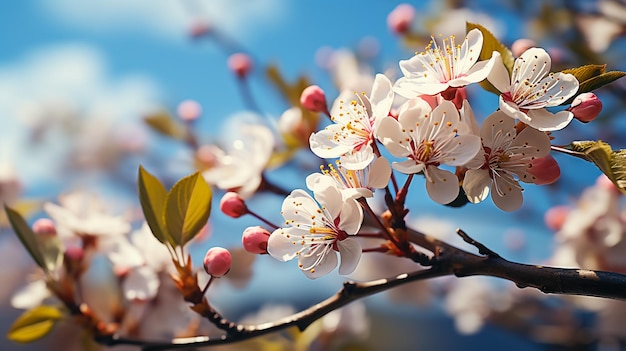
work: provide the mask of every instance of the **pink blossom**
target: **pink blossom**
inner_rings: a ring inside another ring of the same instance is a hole
[[[219,247],[213,247],[207,251],[203,261],[204,267],[206,272],[210,275],[214,277],[222,277],[230,270],[232,262],[232,257],[230,252],[226,249]]]

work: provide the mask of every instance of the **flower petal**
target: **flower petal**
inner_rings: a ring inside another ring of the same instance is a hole
[[[553,114],[545,109],[538,109],[534,110],[528,110],[528,116],[530,120],[527,123],[528,125],[538,130],[543,131],[554,131],[562,129],[566,127],[571,121],[573,117],[572,113],[568,111],[561,111]]]
[[[538,82],[550,72],[551,64],[551,59],[548,53],[543,48],[530,48],[523,53],[519,58],[515,60],[511,81],[517,84],[525,84],[525,81]]]
[[[435,95],[445,90],[449,87],[448,83],[443,83],[429,79],[429,80],[417,78],[417,76],[411,75],[412,76],[399,78],[394,85],[394,92],[406,98],[411,99],[423,95]]]
[[[299,236],[303,231],[293,228],[278,228],[269,236],[267,249],[269,254],[274,258],[280,261],[285,262],[294,258],[299,250],[302,249],[302,245],[296,242],[294,238]]]
[[[447,204],[455,200],[459,193],[459,188],[458,179],[456,175],[446,170],[442,170],[434,166],[427,166],[425,171],[426,175],[426,188],[429,195],[435,202],[442,204]]]
[[[393,162],[392,167],[394,169],[402,173],[407,174],[413,174],[421,172],[424,170],[424,164],[422,163],[418,163],[411,159],[408,160],[400,162]]]
[[[340,218],[340,221],[338,225],[338,229],[345,231],[347,234],[352,235],[356,234],[359,231],[363,221],[363,210],[359,204],[354,200],[347,200],[342,203]]]
[[[454,137],[447,140],[440,147],[445,150],[445,154],[442,154],[441,157],[437,157],[435,161],[452,166],[461,166],[473,159],[482,148],[480,137],[470,134],[465,134]]]
[[[377,74],[375,78],[370,97],[370,101],[372,105],[372,113],[375,120],[374,126],[376,126],[381,122],[375,123],[385,117],[387,117],[391,109],[394,98],[393,86],[390,80],[384,74]]]
[[[536,158],[545,156],[549,154],[551,149],[549,136],[545,133],[533,128],[524,128],[515,138],[515,139],[511,145],[514,146],[521,146],[523,149],[522,153]]]
[[[340,158],[340,162],[343,167],[349,170],[363,170],[373,161],[375,156],[372,149],[371,145],[366,145],[366,146],[357,151],[353,151],[341,156]]]
[[[527,114],[521,111],[515,103],[506,101],[500,96],[499,102],[499,106],[500,110],[513,119],[517,119],[527,124],[530,124],[530,119]]]
[[[509,72],[502,61],[501,57],[499,55],[494,61],[493,66],[487,78],[490,83],[498,90],[501,92],[509,92],[511,88],[511,80]]]
[[[475,170],[469,170],[465,173],[465,177],[463,181],[463,188],[466,194],[469,201],[473,203],[478,203],[482,201],[487,197],[489,193],[489,189],[492,181],[489,175],[489,171],[485,169],[479,169]]]
[[[520,208],[523,202],[522,189],[518,187],[506,187],[506,182],[504,187],[500,187],[501,194],[497,191],[491,191],[492,200],[496,205],[499,208],[504,211],[510,212],[516,210]],[[511,178],[512,182],[514,180]]]
[[[295,189],[283,202],[281,209],[281,212],[286,221],[297,223],[311,223],[311,215],[316,213],[319,208],[318,204],[308,193],[301,189]]]
[[[122,287],[125,298],[130,301],[137,300],[145,301],[154,298],[160,285],[160,281],[156,273],[150,268],[146,266],[138,267],[129,271],[122,284]]]
[[[323,177],[325,178],[320,178],[316,184],[315,189],[314,196],[318,203],[326,210],[329,217],[328,219],[332,221],[340,214],[342,205],[342,196],[335,181],[330,177]]]
[[[474,65],[467,71],[466,75],[454,79],[449,82],[450,86],[456,87],[468,85],[472,83],[477,83],[482,81],[486,79],[489,75],[498,61],[502,62],[501,61],[500,53],[494,51],[491,58],[487,60],[479,62]]]
[[[386,158],[382,157],[378,157],[372,164],[369,170],[369,174],[367,187],[381,189],[388,185],[391,176],[392,170],[390,165]]]
[[[334,136],[341,127],[339,124],[333,124],[318,132],[310,135],[309,140],[311,151],[321,158],[336,158],[352,150],[352,147],[343,144],[339,144],[334,141]]]
[[[315,279],[323,276],[329,273],[337,266],[338,262],[337,254],[332,250],[325,252],[319,263],[309,270],[303,270],[304,274],[311,279]],[[318,258],[315,254],[311,256],[301,256],[299,259],[299,263],[304,267],[308,267],[312,265]]]
[[[362,253],[362,249],[360,243],[356,240],[352,238],[348,238],[337,242],[337,247],[340,253],[341,261],[338,272],[342,275],[352,274],[356,268],[359,262]]]
[[[410,154],[410,146],[407,140],[409,137],[406,133],[402,131],[402,128],[398,121],[391,117],[385,117],[381,122],[377,132],[377,137],[389,152],[396,157],[403,157]]]
[[[468,32],[461,47],[461,57],[458,64],[462,65],[456,71],[464,73],[469,71],[472,67],[478,60],[483,46],[483,37],[482,33],[479,29],[475,28]]]

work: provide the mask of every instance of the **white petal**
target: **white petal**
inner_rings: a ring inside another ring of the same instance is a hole
[[[506,183],[500,188],[502,192],[502,196],[495,190],[491,191],[491,195],[493,200],[497,207],[504,211],[510,212],[516,210],[520,208],[523,202],[522,189],[515,187],[506,187]]]
[[[480,135],[480,130],[477,123],[472,109],[470,105],[468,100],[463,100],[463,104],[462,108],[459,112],[461,121],[466,124],[470,127],[470,132],[476,135]]]
[[[501,57],[497,57],[494,62],[493,66],[490,73],[487,78],[490,83],[497,89],[501,92],[509,92],[511,89],[511,79],[509,73],[507,69],[504,65],[502,61]]]
[[[352,274],[356,268],[359,262],[362,253],[362,249],[360,244],[356,239],[348,238],[337,242],[337,247],[340,253],[341,261],[338,272],[342,275]]]
[[[442,204],[447,204],[455,200],[459,192],[459,188],[458,179],[456,175],[448,171],[439,169],[434,166],[428,166],[425,171],[427,177],[426,184],[426,188],[429,195],[435,202]]]
[[[390,165],[386,158],[382,157],[378,157],[372,164],[369,170],[369,174],[367,187],[381,189],[388,185],[389,180],[391,176],[392,170]]]
[[[342,144],[338,144],[333,141],[334,131],[335,128],[340,128],[340,126],[335,124],[329,126],[325,129],[316,133],[310,135],[309,142],[311,151],[321,158],[336,158],[352,150],[352,147]]]
[[[496,64],[500,61],[501,62],[500,54],[494,50],[492,57],[488,60],[482,61],[477,63],[468,71],[466,75],[457,78],[449,82],[450,86],[456,87],[468,85],[472,83],[477,83],[482,81],[486,79],[489,75],[493,69]]]
[[[366,146],[357,151],[353,151],[342,156],[340,158],[341,165],[345,168],[349,170],[363,170],[374,160],[375,156],[372,148],[370,145],[366,145]]]
[[[304,274],[311,279],[315,279],[325,275],[331,272],[337,265],[338,261],[337,254],[331,249],[330,252],[326,253],[319,263],[310,270],[303,270]],[[299,263],[303,265],[303,267],[308,267],[312,264],[317,260],[317,256],[301,256],[299,259]]]
[[[422,172],[424,168],[424,164],[422,163],[417,163],[413,160],[410,159],[405,161],[399,162],[395,162],[392,164],[392,168],[402,173],[407,174],[413,174],[417,173]]]
[[[319,208],[318,203],[307,193],[301,189],[295,189],[283,202],[281,209],[284,218],[289,221],[293,220],[297,223],[310,223],[312,214],[316,212]]]
[[[405,130],[409,131],[415,128],[417,123],[423,124],[425,117],[429,115],[432,111],[429,104],[424,100],[420,98],[416,98],[407,102],[407,108],[403,108],[400,112],[398,118],[398,122]]]
[[[391,117],[385,117],[381,122],[377,132],[378,133],[377,137],[389,152],[396,157],[403,157],[410,154],[410,146],[406,139],[410,137],[406,133],[402,132],[402,128],[398,122],[398,121]]]
[[[12,296],[11,301],[11,306],[17,309],[30,309],[40,305],[44,302],[44,300],[51,296],[51,294],[44,280],[40,279],[29,283],[21,288]]]
[[[320,177],[327,177],[329,176],[319,173],[313,173],[306,177],[306,178],[305,182],[308,189],[314,192],[316,184],[320,181]]]
[[[489,193],[489,189],[492,181],[489,175],[489,171],[485,169],[479,169],[477,170],[468,170],[465,175],[463,182],[463,188],[466,194],[469,201],[473,203],[478,203],[482,201],[487,197]]]
[[[524,128],[515,138],[515,139],[511,145],[522,146],[524,149],[523,153],[530,155],[537,158],[547,156],[550,152],[550,139],[548,135],[544,132],[539,131],[533,128]]]
[[[334,220],[338,216],[341,211],[342,203],[342,197],[341,193],[338,188],[336,183],[333,179],[329,177],[320,178],[315,188],[314,196],[318,203],[328,211],[329,219]]]
[[[125,298],[130,301],[137,300],[146,301],[155,297],[160,284],[157,274],[150,268],[146,266],[138,267],[130,271],[123,281],[122,286]]]
[[[342,202],[343,205],[341,209],[340,220],[338,228],[346,232],[347,234],[352,235],[358,233],[362,224],[363,220],[363,210],[359,204],[354,200],[349,200]]]
[[[301,230],[297,230],[293,228],[278,228],[269,237],[267,250],[272,257],[278,260],[285,262],[290,260],[296,257],[296,253],[303,247],[300,243],[296,241],[299,236],[302,232]]]
[[[375,78],[370,97],[370,101],[372,104],[372,112],[374,117],[378,120],[388,116],[390,110],[393,102],[394,96],[392,84],[390,80],[383,74],[377,74]]]
[[[449,139],[447,143],[441,147],[445,149],[445,153],[436,159],[439,163],[454,166],[461,166],[473,159],[482,148],[480,137],[470,134],[465,134]]]
[[[551,76],[549,75],[542,79],[537,88],[544,86],[544,84],[548,84],[549,88],[543,92],[543,96],[537,100],[539,101],[547,101],[546,107],[559,106],[571,97],[575,95],[579,87],[579,82],[573,75],[557,72]]]
[[[519,58],[515,60],[514,67],[512,75],[511,82],[515,82],[519,80],[519,84],[523,84],[526,79],[532,82],[537,82],[539,81],[550,72],[551,64],[551,58],[545,50],[541,48],[530,48],[522,54]]]
[[[571,121],[573,117],[572,113],[568,111],[561,111],[553,114],[545,109],[536,109],[534,110],[529,110],[527,114],[530,120],[527,124],[536,129],[543,131],[554,131],[562,129],[566,127]]]
[[[449,87],[448,83],[444,83],[436,81],[430,79],[426,81],[415,76],[399,78],[394,85],[394,92],[406,98],[411,99],[423,95],[435,95],[445,90]]]
[[[461,47],[461,51],[462,57],[460,58],[460,62],[463,66],[462,68],[462,72],[466,72],[478,61],[483,45],[483,36],[481,31],[476,28],[468,32],[464,41]]]
[[[530,121],[528,115],[521,111],[515,103],[506,101],[500,95],[499,103],[499,107],[501,111],[511,118],[516,119],[528,124]]]
[[[494,145],[494,137],[499,135],[498,139],[507,142],[514,138],[515,121],[502,111],[496,111],[487,117],[483,123],[480,136],[484,145],[491,148],[496,148],[501,145]],[[504,134],[505,138],[502,137]]]

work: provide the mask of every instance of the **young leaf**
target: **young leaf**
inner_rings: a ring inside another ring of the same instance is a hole
[[[155,113],[155,114],[144,117],[144,122],[154,130],[164,135],[172,138],[181,140],[185,140],[187,134],[184,129],[180,124],[173,120],[171,116],[165,112]]]
[[[614,81],[622,77],[626,76],[626,72],[618,71],[611,71],[609,72],[603,73],[599,75],[581,82],[579,87],[578,94],[592,91],[609,84]]]
[[[7,338],[15,342],[22,343],[26,343],[35,341],[47,335],[52,329],[57,321],[61,319],[63,315],[59,309],[51,306],[39,306],[24,312],[13,324],[7,333]]]
[[[198,171],[192,175],[186,177],[177,182],[170,191],[166,198],[165,211],[165,220],[168,231],[174,243],[179,246],[183,246],[195,236],[206,223],[210,215],[212,194],[209,186]]]
[[[586,65],[574,68],[566,69],[561,72],[565,74],[570,74],[574,75],[577,80],[581,83],[589,79],[605,73],[606,65],[599,65],[589,64],[591,65]]]
[[[480,24],[466,22],[466,31],[468,32],[473,29],[479,29],[483,35],[483,46],[479,57],[479,61],[491,59],[493,51],[499,52],[501,56],[503,64],[507,69],[510,75],[512,71],[515,61],[510,50],[503,44],[488,30]],[[479,84],[486,90],[499,95],[500,93],[489,81],[485,80]]]
[[[10,223],[12,227],[22,244],[40,268],[47,270],[47,266],[37,240],[36,235],[21,215],[16,211],[5,205],[5,210]]]
[[[626,150],[613,151],[610,145],[601,141],[576,141],[566,146],[565,149],[575,151],[575,155],[592,162],[613,182],[622,193],[626,194]]]
[[[138,174],[138,183],[140,203],[147,223],[156,239],[162,243],[169,243],[175,246],[175,243],[172,238],[168,233],[163,215],[165,207],[167,192],[165,188],[159,180],[140,166]]]

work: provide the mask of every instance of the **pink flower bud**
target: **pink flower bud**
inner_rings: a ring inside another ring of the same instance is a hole
[[[74,245],[72,245],[67,247],[64,253],[64,254],[66,258],[75,261],[82,261],[85,255],[84,249],[82,247]]]
[[[201,116],[202,112],[202,108],[200,104],[193,100],[185,100],[178,105],[177,109],[177,113],[180,118],[185,121],[189,122],[197,119]]]
[[[548,228],[554,231],[559,231],[563,226],[571,210],[571,208],[567,206],[556,206],[551,208],[545,213],[544,218],[545,223]]]
[[[211,32],[211,27],[209,23],[205,20],[201,20],[194,23],[193,23],[190,29],[190,36],[193,38],[198,38],[203,36],[206,35]]]
[[[213,247],[207,251],[203,262],[205,271],[210,275],[218,278],[223,276],[230,270],[232,262],[232,257],[230,252],[226,249],[219,247]]]
[[[536,42],[530,39],[524,38],[523,38],[516,40],[512,45],[511,50],[514,57],[519,57],[526,51],[531,48],[536,47],[538,46]]]
[[[320,87],[316,85],[311,85],[303,90],[300,98],[300,102],[303,107],[313,112],[317,112],[324,113],[328,115],[330,114],[327,108],[327,104],[324,91]]]
[[[535,159],[531,162],[531,166],[528,171],[536,177],[534,183],[538,185],[542,185],[551,184],[557,181],[560,177],[560,168],[556,160],[550,155],[544,157]]]
[[[243,199],[235,192],[227,192],[222,198],[220,202],[220,208],[223,213],[233,218],[237,218],[249,213],[249,211]]]
[[[400,4],[393,10],[389,14],[387,18],[387,24],[389,28],[393,33],[398,34],[404,34],[408,32],[414,19],[415,15],[415,10],[413,6],[409,4]]]
[[[267,249],[270,232],[263,228],[259,226],[252,226],[245,229],[242,236],[242,243],[246,251],[250,253],[257,254],[268,254]]]
[[[582,93],[575,98],[572,103],[568,110],[573,113],[574,117],[575,118],[584,123],[589,122],[593,120],[598,116],[602,109],[602,103],[595,94],[591,93]]]
[[[32,227],[33,231],[37,234],[48,235],[52,236],[56,235],[56,230],[54,222],[50,219],[46,218],[42,218],[34,222]]]
[[[252,68],[252,61],[250,57],[246,54],[242,53],[235,53],[229,57],[227,62],[229,69],[235,73],[239,78],[245,78]]]

